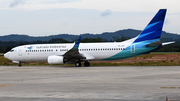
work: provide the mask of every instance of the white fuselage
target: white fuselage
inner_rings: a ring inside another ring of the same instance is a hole
[[[10,51],[5,54],[4,56],[9,59],[15,61],[29,62],[34,61],[47,61],[47,58],[52,55],[62,56],[74,46],[74,43],[69,43],[71,44],[41,44],[27,45],[19,46],[14,48]],[[135,38],[122,42],[116,42],[98,43],[80,43],[79,48],[79,53],[82,54],[88,58],[85,59],[90,60],[102,60],[110,57],[122,51],[123,50],[132,43]]]

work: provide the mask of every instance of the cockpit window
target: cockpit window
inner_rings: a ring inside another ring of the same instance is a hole
[[[14,52],[14,50],[10,50],[10,52]]]

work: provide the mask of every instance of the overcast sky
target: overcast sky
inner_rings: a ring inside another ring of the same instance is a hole
[[[124,29],[133,28],[131,29],[143,30],[149,22],[159,9],[164,8],[168,9],[165,24],[163,30],[167,32],[175,33],[180,34],[180,0],[0,0],[0,36],[12,34],[24,34],[32,36],[43,36],[61,34],[75,34],[77,35],[87,33],[96,34],[100,34],[104,32],[113,32]]]

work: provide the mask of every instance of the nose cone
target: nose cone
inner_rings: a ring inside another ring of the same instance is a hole
[[[10,57],[9,56],[9,53],[5,53],[4,56],[6,58]]]

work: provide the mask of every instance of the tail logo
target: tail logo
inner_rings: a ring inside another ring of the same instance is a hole
[[[156,39],[160,39],[161,34],[163,26],[166,13],[166,9],[160,9],[159,11],[150,22],[145,28],[135,41],[135,43],[138,42],[149,40]]]

